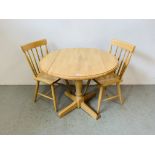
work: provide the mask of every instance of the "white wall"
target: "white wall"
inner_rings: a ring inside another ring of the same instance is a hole
[[[137,46],[135,53],[127,71],[124,78],[124,84],[155,84],[155,20],[0,20],[0,84],[34,84],[32,77],[30,69],[28,67],[27,63],[23,54],[19,46],[25,43],[33,41],[38,39],[47,38],[49,45],[50,50],[61,48],[70,47],[93,47],[100,48],[105,50],[108,49],[110,42],[113,38],[122,40],[133,43]]]

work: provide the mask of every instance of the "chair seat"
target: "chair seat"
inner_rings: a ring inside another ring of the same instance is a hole
[[[108,75],[101,77],[100,77],[96,79],[95,80],[100,83],[100,84],[105,86],[112,85],[112,84],[122,81],[118,78],[120,77],[118,76],[114,73]]]
[[[43,82],[50,85],[57,81],[58,79],[59,81],[59,78],[52,76],[49,75],[42,72],[40,73],[39,73],[37,77],[33,78],[38,81]]]

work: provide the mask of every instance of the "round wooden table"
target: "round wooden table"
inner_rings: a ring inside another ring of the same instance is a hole
[[[64,79],[71,80],[75,80],[75,85],[76,91],[75,96],[68,92],[64,92],[66,93],[64,94],[74,101],[69,105],[58,113],[59,117],[61,117],[68,113],[76,108],[81,108],[95,119],[98,119],[98,114],[88,106],[85,102],[87,101],[94,96],[95,93],[91,93],[87,94],[84,97],[82,94],[82,80],[87,80],[97,78],[105,75],[112,72],[116,69],[118,62],[116,58],[109,53],[108,52],[104,52],[98,49],[92,48],[66,48],[68,49],[63,49],[52,52],[47,55],[42,59],[40,63],[40,67],[41,71],[53,76],[55,76]]]

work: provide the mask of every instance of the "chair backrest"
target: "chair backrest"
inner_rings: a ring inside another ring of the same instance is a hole
[[[117,40],[112,40],[109,52],[113,54],[113,55],[117,57],[118,61],[118,68],[117,68],[115,73],[119,76],[120,79],[122,79],[122,77],[127,68],[130,61],[132,55],[133,55],[135,48],[135,46],[131,44],[121,41]]]
[[[22,45],[21,48],[24,53],[29,64],[35,77],[39,74],[37,73],[40,73],[39,64],[40,60],[47,54],[48,54],[47,41],[46,39],[41,39],[43,40],[40,40],[26,44],[27,45]]]

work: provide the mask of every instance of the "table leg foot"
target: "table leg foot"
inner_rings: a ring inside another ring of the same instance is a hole
[[[62,117],[76,108],[77,108],[77,104],[75,100],[74,102],[69,105],[58,113],[58,116],[61,118]]]
[[[81,104],[81,108],[86,112],[92,117],[97,120],[99,117],[99,115],[94,111],[86,104],[83,102]]]

